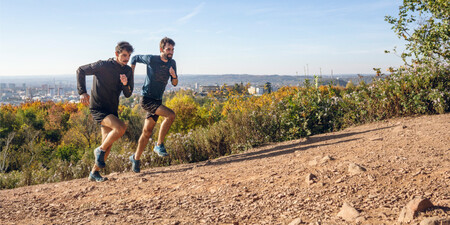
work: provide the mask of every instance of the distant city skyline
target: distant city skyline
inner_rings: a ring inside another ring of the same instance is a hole
[[[176,0],[169,3],[162,1],[92,1],[20,0],[14,1],[0,0],[0,73],[0,77],[23,75],[45,75],[74,74],[79,66],[114,56],[114,48],[118,41],[129,41],[135,48],[135,54],[159,54],[159,40],[165,36],[173,38],[176,43],[174,58],[177,62],[178,74],[233,74],[278,75],[331,74],[374,74],[373,68],[380,68],[384,71],[391,66],[396,67],[402,65],[401,58],[392,54],[385,54],[383,50],[403,49],[404,43],[396,37],[395,33],[390,29],[391,25],[384,21],[384,15],[397,15],[401,0],[356,0],[334,1],[329,0],[313,1],[234,1],[184,1]],[[136,74],[145,74],[145,67],[138,64]]]

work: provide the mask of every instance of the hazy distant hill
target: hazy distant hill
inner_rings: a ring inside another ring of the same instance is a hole
[[[262,85],[268,82],[275,86],[297,86],[295,85],[303,84],[305,79],[315,80],[313,76],[306,76],[302,75],[297,76],[287,75],[260,75],[238,74],[210,75],[188,75],[180,74],[180,86],[185,87],[193,87],[197,83],[200,85],[221,85],[225,84],[232,85],[236,83],[241,83],[245,84],[249,83],[253,85]],[[13,83],[20,84],[25,83],[29,86],[39,86],[43,84],[61,84],[76,87],[76,75],[31,75],[29,76],[12,76],[0,77],[0,83]],[[336,75],[332,76],[326,75],[321,76],[321,80],[323,84],[327,84],[332,80],[335,85],[345,86],[348,80],[352,80],[356,85],[361,80],[363,80],[368,83],[372,81],[373,75],[364,75],[360,78],[355,74],[350,74],[346,75]],[[135,84],[142,84],[144,81],[145,75],[135,75]],[[86,82],[88,87],[90,87],[92,83],[92,76],[87,76]]]
[[[300,84],[303,84],[305,79],[309,79],[312,83],[315,77],[311,76],[302,76],[280,75],[259,75],[237,74],[226,74],[222,75],[180,75],[180,85],[185,86],[194,86],[196,82],[200,85],[221,85],[225,84],[232,85],[236,83],[241,83],[245,84],[249,83],[253,85],[264,85],[267,81],[276,86],[296,86]],[[350,75],[332,76],[323,75],[320,80],[324,84],[328,84],[332,80],[335,85],[340,84],[338,85],[344,86],[347,84],[348,80],[352,80],[356,85],[362,79],[367,83],[372,81],[373,75],[365,75],[361,78],[356,75]],[[145,75],[137,75],[135,79],[137,83],[143,82]]]

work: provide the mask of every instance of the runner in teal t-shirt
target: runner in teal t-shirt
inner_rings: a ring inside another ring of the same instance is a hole
[[[175,118],[175,114],[173,111],[162,104],[162,97],[169,79],[170,78],[172,85],[176,86],[178,83],[178,77],[176,71],[176,62],[172,58],[173,56],[175,43],[172,39],[165,37],[160,41],[160,55],[135,55],[131,61],[131,66],[134,74],[136,63],[142,63],[147,65],[147,75],[142,90],[142,99],[141,104],[142,108],[146,110],[147,114],[141,136],[140,137],[136,153],[129,157],[132,164],[132,170],[135,172],[140,172],[140,157],[148,142],[159,116],[163,116],[164,120],[161,125],[157,143],[153,150],[160,156],[168,156],[168,154],[163,143],[166,135]]]

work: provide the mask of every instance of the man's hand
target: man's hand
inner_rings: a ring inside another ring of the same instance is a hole
[[[80,97],[80,102],[85,105],[89,105],[90,103],[90,97],[87,93],[83,93]]]
[[[172,80],[171,81],[173,86],[177,86],[178,82],[178,81],[177,77],[178,78],[173,68],[171,66],[169,70],[170,75],[172,78]]]
[[[176,79],[177,77],[173,68],[171,67],[170,66],[169,72],[173,79]]]
[[[123,85],[126,86],[128,81],[126,75],[124,74],[120,74],[120,79]]]

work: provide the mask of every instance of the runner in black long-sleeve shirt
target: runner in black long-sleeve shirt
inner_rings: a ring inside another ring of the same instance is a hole
[[[102,144],[94,150],[95,158],[95,164],[89,176],[89,180],[101,182],[107,179],[100,175],[99,170],[105,167],[105,161],[110,152],[112,144],[125,133],[126,127],[125,123],[118,118],[118,112],[119,98],[122,91],[125,97],[131,96],[133,90],[134,82],[132,69],[127,64],[133,51],[133,47],[127,42],[119,42],[115,51],[116,59],[102,60],[79,67],[77,71],[77,86],[81,102],[86,105],[90,104],[90,110],[93,117],[101,126],[102,138]],[[92,91],[91,92],[92,98],[87,94],[85,76],[88,75],[94,75]]]

